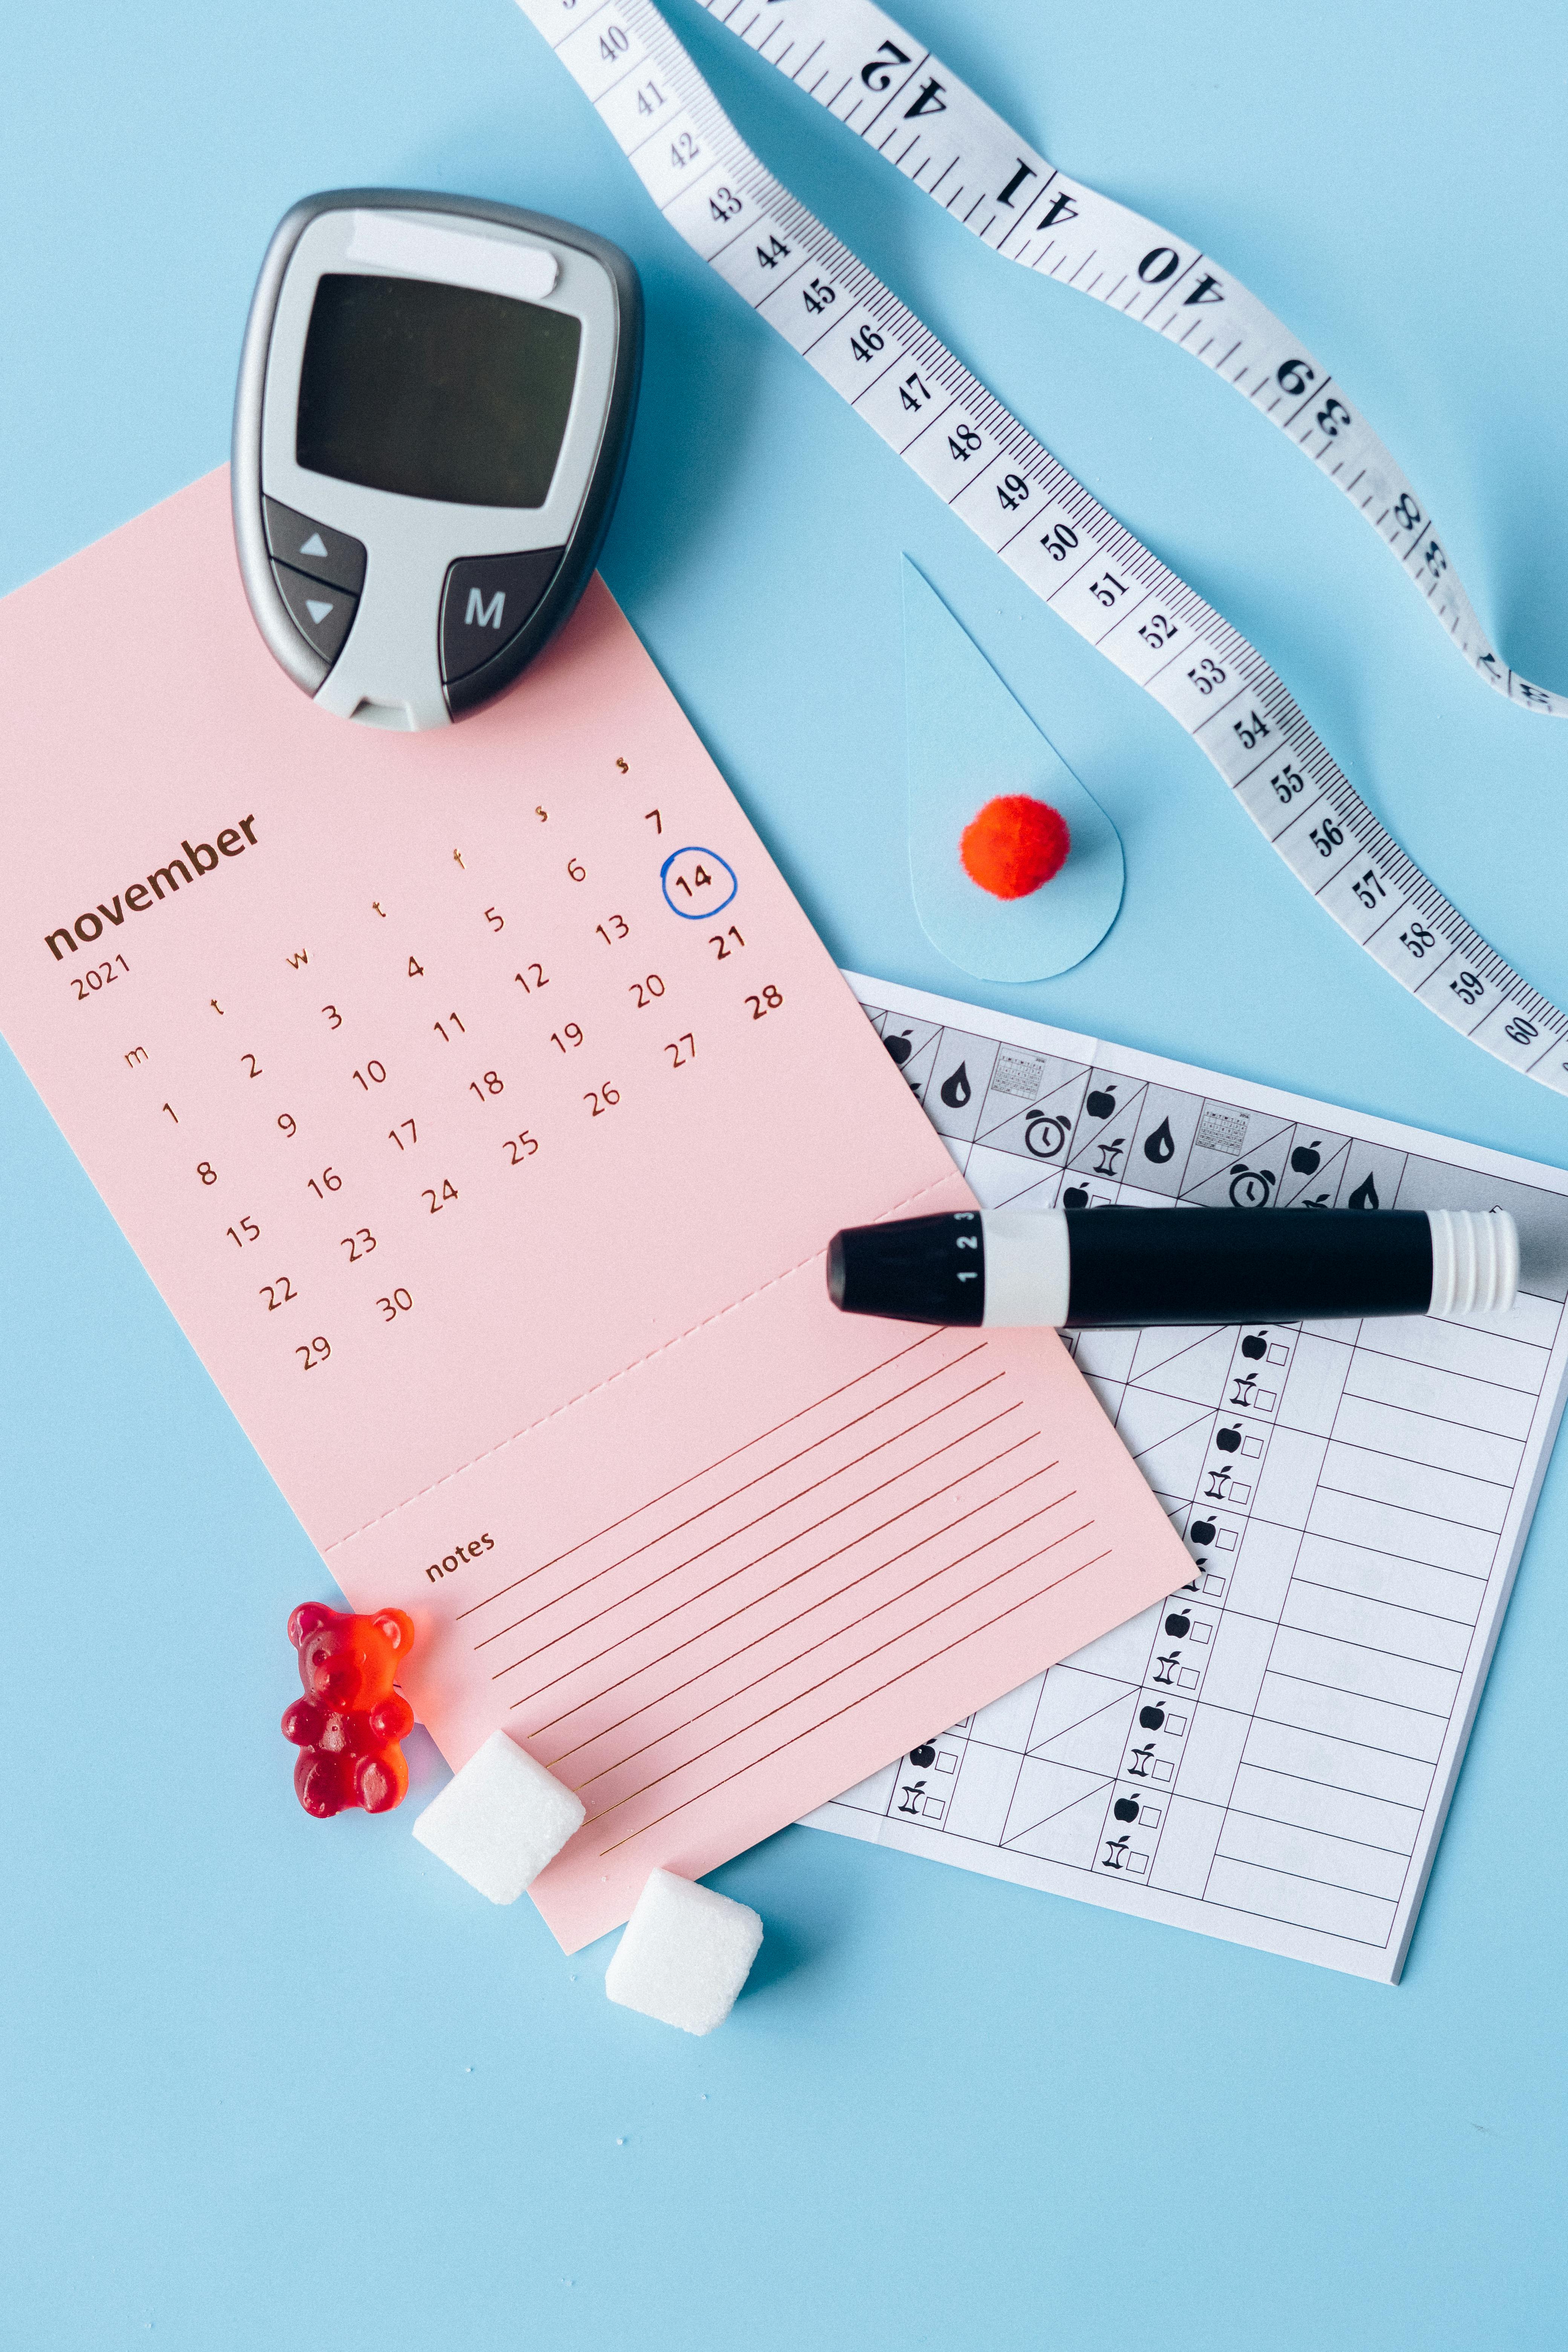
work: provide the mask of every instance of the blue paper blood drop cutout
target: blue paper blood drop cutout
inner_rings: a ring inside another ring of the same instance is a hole
[[[906,558],[903,568],[905,740],[910,880],[915,909],[928,938],[945,958],[976,977],[1010,983],[1046,980],[1078,964],[1098,946],[1117,917],[1124,879],[1122,851],[1114,825],[935,592]]]

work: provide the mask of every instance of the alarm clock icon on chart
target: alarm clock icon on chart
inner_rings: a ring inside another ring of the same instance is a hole
[[[285,670],[325,711],[403,730],[445,725],[479,708],[511,684],[570,615],[591,575],[614,510],[625,467],[640,378],[643,301],[632,263],[610,242],[558,220],[489,202],[410,192],[352,190],[313,196],[293,206],[272,236],[253,299],[242,353],[233,431],[232,499],[242,583],[264,640]]]

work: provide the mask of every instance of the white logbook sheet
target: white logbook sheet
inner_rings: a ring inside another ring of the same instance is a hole
[[[1568,1360],[1568,1173],[1484,1149],[851,973],[849,982],[983,1205],[1507,1208],[1521,1229],[1521,1290],[1509,1315],[1469,1323],[1423,1318],[1283,1326],[1083,1332],[1071,1340],[1078,1362],[1194,1556],[1190,1584],[805,1817],[812,1825],[1385,1982],[1398,1981],[1562,1410]]]

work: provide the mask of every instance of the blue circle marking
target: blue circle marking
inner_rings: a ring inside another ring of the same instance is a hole
[[[667,904],[682,919],[697,921],[709,919],[727,908],[737,895],[738,878],[726,859],[709,849],[692,844],[673,853],[665,861],[660,870],[661,886]],[[729,877],[729,888],[721,898],[700,907],[686,908],[677,903],[671,893],[670,872],[681,859],[694,857],[710,862]]]

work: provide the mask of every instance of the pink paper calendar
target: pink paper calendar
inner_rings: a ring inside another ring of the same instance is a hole
[[[568,1949],[619,1923],[654,1864],[697,1876],[1182,1583],[1188,1566],[1169,1524],[1054,1336],[933,1331],[841,1318],[826,1301],[822,1251],[838,1225],[968,1201],[964,1183],[609,593],[596,582],[559,643],[514,694],[456,729],[408,738],[329,720],[283,679],[257,636],[237,583],[223,474],[206,478],[0,606],[9,907],[0,963],[5,1032],[352,1602],[407,1608],[418,1630],[405,1688],[455,1767],[500,1725],[584,1796],[589,1819],[532,1893]]]

